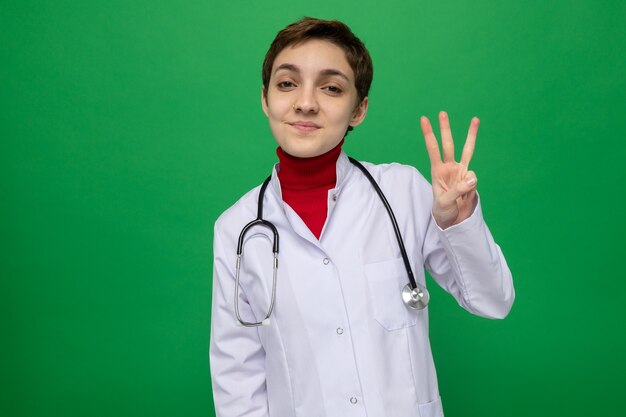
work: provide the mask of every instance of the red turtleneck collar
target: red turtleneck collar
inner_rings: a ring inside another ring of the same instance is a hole
[[[278,146],[276,152],[280,162],[278,176],[280,182],[283,201],[289,205],[301,218],[315,236],[319,239],[327,217],[328,191],[336,186],[336,163],[341,151],[343,139],[337,146],[324,154],[310,158],[300,158],[289,155]]]

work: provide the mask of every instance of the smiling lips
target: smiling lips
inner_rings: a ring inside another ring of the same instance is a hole
[[[297,121],[295,122],[287,123],[299,131],[304,132],[311,132],[316,130],[322,127],[312,122]]]

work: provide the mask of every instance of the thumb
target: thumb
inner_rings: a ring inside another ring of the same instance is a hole
[[[455,188],[457,193],[458,193],[457,197],[468,193],[476,189],[477,183],[477,177],[473,171],[468,171],[462,180],[457,183]]]

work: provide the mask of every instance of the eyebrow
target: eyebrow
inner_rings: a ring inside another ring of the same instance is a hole
[[[347,75],[340,71],[336,69],[325,69],[320,71],[320,75],[325,76],[339,76],[343,78],[348,82],[351,82]],[[275,73],[281,70],[294,71],[292,72],[300,73],[300,69],[294,64],[285,63],[278,66],[274,72]]]

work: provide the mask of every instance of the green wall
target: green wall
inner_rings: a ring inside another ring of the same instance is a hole
[[[410,163],[429,176],[429,164],[418,122],[419,114],[435,118],[440,109],[448,110],[457,142],[463,142],[470,118],[477,114],[482,120],[473,167],[478,176],[485,217],[513,272],[518,299],[506,321],[481,320],[460,309],[451,297],[432,284],[431,335],[446,416],[622,416],[625,411],[622,391],[626,385],[624,293],[626,116],[626,7],[624,1],[330,1],[302,2],[172,1],[4,1],[0,7],[0,265],[1,271],[0,416],[213,416],[208,357],[212,259],[212,225],[219,214],[267,175],[275,159],[275,146],[260,107],[260,67],[266,49],[279,28],[304,15],[345,20],[366,43],[374,59],[375,75],[367,120],[348,137],[345,149],[360,160]]]

